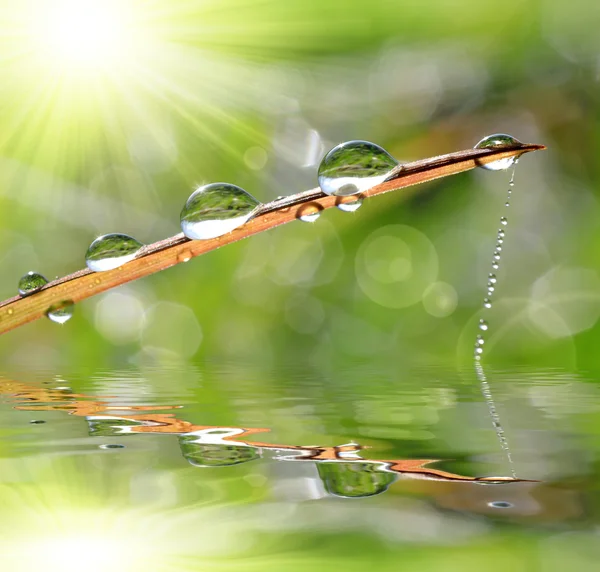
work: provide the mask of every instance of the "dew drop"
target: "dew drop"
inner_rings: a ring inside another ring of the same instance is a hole
[[[305,222],[314,223],[320,216],[322,208],[316,204],[307,204],[298,209],[297,218],[301,221]]]
[[[476,337],[476,345],[483,345],[485,344],[485,340],[482,336],[478,334]]]
[[[99,237],[91,243],[86,253],[86,264],[91,271],[98,272],[112,270],[134,259],[144,245],[126,234],[114,233],[110,233]]]
[[[186,250],[181,251],[177,256],[178,261],[183,263],[187,262],[192,258],[192,254],[191,251],[186,249]]]
[[[98,446],[101,449],[120,449],[125,447],[124,445],[120,444],[103,444]]]
[[[493,134],[484,138],[475,145],[475,149],[499,148],[506,147],[514,147],[522,144],[522,143],[510,135],[504,134]],[[494,171],[501,170],[506,170],[515,164],[518,158],[513,156],[481,165],[485,169]]]
[[[479,329],[483,331],[486,331],[488,328],[488,324],[485,320],[481,319],[479,321]]]
[[[508,222],[506,217],[501,217],[500,221],[502,225],[506,226]]]
[[[490,309],[492,306],[491,300],[489,298],[485,298],[483,302],[483,306],[487,309]]]
[[[491,284],[495,284],[497,282],[497,278],[495,274],[491,273],[488,276],[489,281]]]
[[[514,505],[512,503],[505,501],[495,501],[487,503],[489,507],[496,508],[512,508]]]
[[[503,229],[499,229],[498,232],[498,236],[501,240],[502,239],[505,237],[505,231]]]
[[[363,199],[357,198],[356,200],[348,202],[341,202],[336,205],[339,210],[345,212],[354,212],[358,210],[363,204]]]
[[[48,280],[42,275],[36,272],[31,271],[26,274],[19,279],[18,288],[19,294],[22,296],[26,296],[34,293],[40,290],[44,286],[48,283]]]
[[[497,262],[493,262],[492,265],[492,269],[497,270],[499,269],[499,264]]]
[[[63,324],[69,320],[72,317],[74,309],[74,305],[72,301],[66,300],[51,306],[46,313],[47,317],[52,321],[56,323]]]
[[[329,195],[343,196],[358,194],[384,181],[393,169],[400,163],[378,145],[365,141],[358,140],[343,143],[330,150],[321,162],[318,172],[318,182],[323,192]]]
[[[182,231],[187,238],[204,240],[222,236],[241,226],[250,219],[261,204],[258,200],[241,188],[232,184],[220,182],[206,185],[201,187],[191,194],[181,212],[180,218]]]

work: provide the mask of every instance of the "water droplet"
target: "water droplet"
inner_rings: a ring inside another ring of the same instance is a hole
[[[341,202],[336,205],[338,209],[344,212],[355,212],[361,207],[363,203],[362,199],[358,198],[356,200],[348,202]]]
[[[508,222],[506,217],[501,217],[500,221],[502,225],[506,226]]]
[[[497,270],[499,269],[499,264],[497,262],[493,262],[492,265],[492,269]]]
[[[483,306],[488,309],[492,307],[492,304],[490,299],[489,298],[485,298],[483,302]]]
[[[101,449],[116,449],[125,448],[125,446],[121,444],[103,444],[98,446]]]
[[[48,283],[48,280],[42,275],[36,272],[31,271],[20,278],[18,285],[18,289],[20,296],[26,296],[32,294],[38,291],[45,285]]]
[[[507,201],[505,204],[506,207],[509,207],[510,205],[511,204]]]
[[[99,237],[91,243],[86,253],[86,264],[91,271],[98,272],[112,270],[134,259],[144,245],[135,239],[125,234],[115,233],[111,233]]]
[[[485,340],[482,335],[478,334],[476,337],[476,345],[484,345],[485,341]]]
[[[505,501],[495,501],[487,503],[489,507],[496,508],[512,508],[514,505],[512,503]]]
[[[494,134],[484,138],[475,145],[475,149],[511,147],[521,145],[521,142],[509,135],[503,134]],[[513,156],[481,165],[484,169],[496,171],[508,169],[516,163],[517,157]]]
[[[323,192],[329,195],[346,196],[360,193],[384,181],[390,172],[400,163],[379,146],[366,141],[359,141],[344,142],[330,150],[320,164],[318,172],[318,182]]]
[[[501,240],[502,239],[505,237],[505,231],[503,229],[499,229],[498,232],[498,236]]]
[[[311,203],[300,207],[297,213],[297,218],[304,222],[308,222],[313,223],[319,218],[322,208],[320,205]]]
[[[47,422],[43,420],[42,420],[32,420],[31,419],[30,424],[43,424]]]
[[[495,290],[496,289],[492,286],[489,286],[488,284],[488,290],[487,288],[488,296],[490,298]]]
[[[68,300],[53,305],[49,308],[46,314],[48,318],[52,321],[56,323],[63,324],[69,320],[72,317],[74,309],[74,305],[72,301]]]
[[[497,262],[500,261],[501,257],[500,254],[496,253],[493,256],[493,260]]]
[[[489,281],[491,284],[495,284],[497,282],[497,278],[495,274],[491,273],[488,275]]]
[[[182,231],[188,238],[204,240],[222,236],[241,226],[250,219],[261,204],[258,200],[241,188],[235,185],[221,182],[209,184],[201,187],[191,194],[181,212],[180,218]]]
[[[479,329],[483,331],[486,331],[488,328],[488,324],[485,320],[481,319],[479,321]]]
[[[190,250],[186,249],[186,250],[181,251],[177,256],[178,261],[183,263],[187,262],[192,258],[192,254]]]

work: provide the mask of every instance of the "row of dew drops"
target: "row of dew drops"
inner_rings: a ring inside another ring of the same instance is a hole
[[[243,189],[233,184],[220,182],[202,186],[192,193],[181,211],[180,220],[183,234],[191,240],[204,240],[220,237],[236,229],[261,212],[262,203]],[[381,147],[371,142],[356,140],[340,144],[326,154],[318,168],[318,183],[324,194],[341,197],[359,195],[365,191],[385,181],[400,164],[400,163]],[[90,244],[85,257],[87,267],[94,272],[108,271],[119,267],[137,257],[145,246],[133,237],[119,233],[111,233],[99,237]],[[44,276],[36,272],[30,272],[20,279],[18,289],[21,296],[31,295],[44,287],[49,282]],[[474,148],[479,149],[519,145],[519,141],[508,135],[496,134],[484,138]],[[73,302],[65,301],[50,308],[47,313],[48,319],[61,324],[69,320],[73,313]],[[320,217],[320,211],[314,208],[299,210],[298,219],[304,222],[314,222]],[[509,168],[515,161],[513,157],[482,165],[487,170],[501,170]],[[356,196],[355,200],[342,202],[337,205],[338,209],[347,212],[355,212],[362,204],[362,197]]]

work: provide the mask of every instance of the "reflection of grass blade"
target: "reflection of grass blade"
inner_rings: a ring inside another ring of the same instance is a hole
[[[298,217],[298,211],[308,204],[313,204],[320,209],[331,208],[344,201],[339,197],[325,195],[317,188],[266,204],[259,209],[257,216],[241,227],[222,237],[200,241],[191,241],[180,234],[144,247],[138,257],[118,268],[100,273],[82,270],[49,283],[39,292],[25,298],[16,297],[0,302],[0,334],[8,331],[44,316],[50,306],[69,300],[75,303],[123,284],[160,271],[220,247],[294,220]],[[470,149],[401,165],[393,171],[386,181],[362,193],[363,197],[369,197],[470,170],[481,165],[536,150],[545,149],[542,145],[526,145],[511,148]],[[355,200],[354,196],[346,200]]]

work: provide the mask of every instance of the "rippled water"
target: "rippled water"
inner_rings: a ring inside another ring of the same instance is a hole
[[[561,557],[571,556],[580,543],[595,554],[593,537],[599,518],[596,490],[600,396],[593,375],[556,370],[487,370],[495,405],[507,437],[517,479],[513,481],[505,450],[499,444],[473,372],[439,368],[378,369],[358,364],[326,372],[303,366],[265,369],[250,365],[212,364],[55,375],[26,372],[5,374],[0,378],[1,466],[1,539],[8,541],[10,570],[46,569],[45,560],[100,554],[84,567],[91,571],[126,562],[129,569],[187,570],[324,569],[337,562],[352,570],[371,563],[392,571],[397,554],[410,546],[415,564],[425,557],[428,568],[439,569],[430,549],[451,547],[467,559],[462,569],[480,570],[493,550],[509,550],[538,564],[547,560],[546,548],[551,545],[557,558],[538,569],[552,570]],[[495,561],[487,569],[505,569]]]

